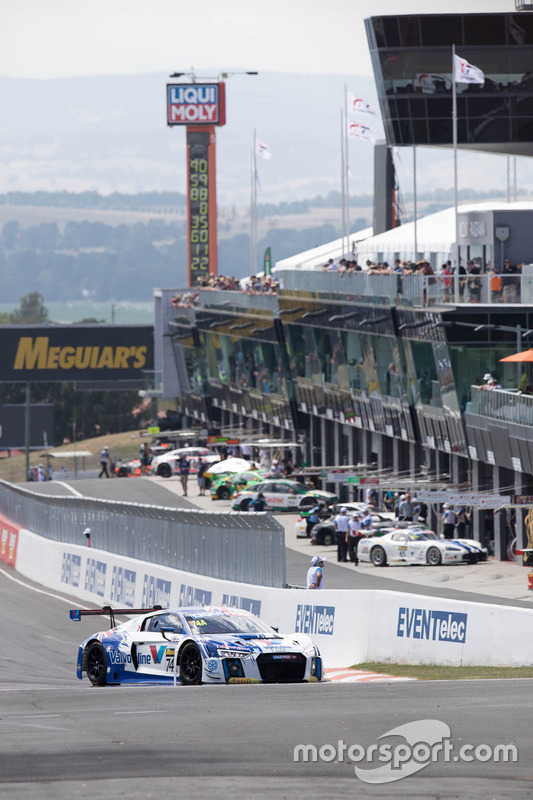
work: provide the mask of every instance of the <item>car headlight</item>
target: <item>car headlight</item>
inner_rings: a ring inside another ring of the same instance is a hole
[[[242,659],[248,658],[252,655],[250,651],[239,650],[223,648],[218,648],[217,653],[219,658]]]

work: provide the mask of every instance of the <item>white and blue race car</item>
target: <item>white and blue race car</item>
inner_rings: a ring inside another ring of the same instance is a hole
[[[486,561],[488,557],[488,551],[479,541],[468,539],[454,539],[450,540],[442,539],[433,532],[423,529],[409,528],[407,529],[395,529],[379,537],[373,536],[361,540],[358,547],[358,557],[360,561],[370,562],[377,566],[385,566],[388,562],[399,561],[435,566],[456,563],[476,563],[480,561]]]
[[[111,614],[111,629],[92,634],[78,647],[77,678],[82,679],[84,672],[93,685],[132,683],[175,683],[184,685],[240,683],[263,683],[318,681],[322,679],[322,660],[318,650],[309,637],[302,634],[282,635],[251,613],[240,609],[207,607],[164,609],[113,609],[107,607],[101,610],[71,610],[70,619],[80,621],[82,616],[97,614]],[[114,615],[139,614],[129,621],[115,626]]]

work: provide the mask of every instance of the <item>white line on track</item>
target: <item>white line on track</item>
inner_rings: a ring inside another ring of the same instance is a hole
[[[117,711],[113,713],[116,715],[121,715],[142,714],[168,713],[167,712],[166,710],[150,710],[146,711]]]
[[[54,480],[54,484],[55,483],[62,486],[73,493],[75,496],[80,497],[84,497],[84,495],[70,485],[69,483],[61,481]]]
[[[4,575],[11,580],[30,590],[43,594],[62,601],[72,606],[74,601],[67,599],[49,591],[35,587],[15,577],[5,570],[0,567],[0,573]],[[77,603],[75,607],[85,610],[90,608]]]

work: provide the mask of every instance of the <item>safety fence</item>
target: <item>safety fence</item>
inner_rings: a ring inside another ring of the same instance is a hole
[[[213,578],[273,587],[284,587],[286,579],[284,528],[267,513],[227,513],[185,510],[152,505],[135,504],[95,499],[36,494],[27,488],[0,481],[0,513],[13,523],[50,540],[77,545],[85,542],[84,529],[91,528],[91,544],[100,550]]]

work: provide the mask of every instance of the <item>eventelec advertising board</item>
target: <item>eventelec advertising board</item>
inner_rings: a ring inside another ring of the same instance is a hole
[[[183,125],[212,125],[223,126],[226,122],[225,99],[225,83],[219,83],[167,84],[167,122],[168,126]]]
[[[29,326],[0,326],[0,382],[27,382],[100,381],[113,382],[146,378],[146,373],[154,370],[153,326],[59,325]]]

